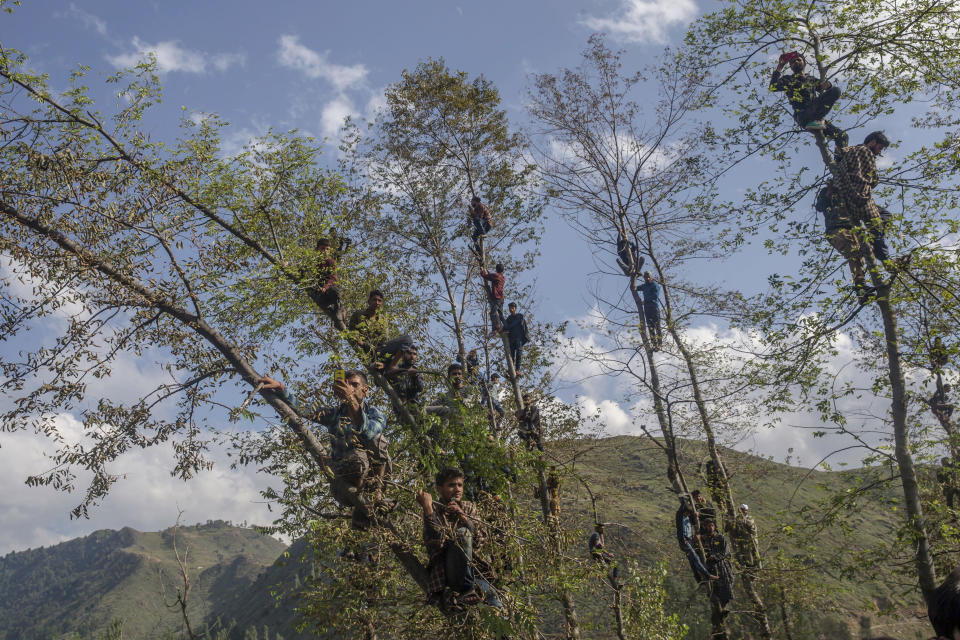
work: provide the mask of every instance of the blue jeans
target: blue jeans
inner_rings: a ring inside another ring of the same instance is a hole
[[[689,540],[684,542],[683,549],[689,561],[692,570],[696,579],[701,580],[706,579],[710,574],[706,567],[694,549]]]
[[[491,586],[485,579],[474,576],[471,564],[473,553],[473,534],[467,527],[461,527],[456,529],[457,540],[448,542],[445,548],[445,569],[447,586],[460,593],[466,592],[475,586],[483,593],[485,603],[493,607],[502,608],[502,604]]]

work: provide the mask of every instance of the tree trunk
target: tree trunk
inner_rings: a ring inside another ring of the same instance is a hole
[[[895,455],[901,479],[909,525],[913,531],[915,551],[915,563],[918,574],[920,588],[927,603],[936,587],[936,571],[931,553],[921,501],[918,481],[911,448],[907,418],[906,390],[900,357],[897,321],[889,298],[890,286],[882,283],[873,260],[869,260],[872,279],[879,293],[876,301],[883,321],[888,361],[888,368],[892,399],[891,408],[895,441]]]

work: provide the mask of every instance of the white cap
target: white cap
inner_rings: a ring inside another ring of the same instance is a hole
[[[749,509],[748,505],[744,503],[745,504],[741,504],[739,508],[742,511],[746,511]]]

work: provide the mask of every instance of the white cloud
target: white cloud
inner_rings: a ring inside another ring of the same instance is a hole
[[[52,451],[52,444],[43,437],[29,433],[2,433],[0,456],[0,513],[4,525],[0,530],[0,556],[10,551],[54,544],[104,528],[118,529],[127,525],[142,531],[160,530],[175,523],[179,507],[184,509],[184,522],[190,524],[214,518],[267,525],[273,519],[258,492],[268,484],[269,478],[248,468],[230,470],[228,459],[219,452],[214,455],[216,466],[186,483],[171,477],[169,471],[173,466],[173,453],[169,445],[128,452],[111,465],[111,471],[122,476],[101,506],[91,508],[89,520],[70,520],[69,512],[80,500],[80,493],[61,493],[49,487],[29,487],[23,482],[28,475],[40,473],[50,468],[50,460],[43,455]],[[80,438],[81,423],[70,414],[62,414],[55,419],[69,442]]]
[[[342,126],[345,118],[349,116],[356,117],[359,115],[350,99],[341,95],[326,103],[321,112],[321,130],[324,136],[334,137],[338,132]]]
[[[643,43],[661,43],[666,41],[666,29],[671,26],[687,24],[697,13],[697,7],[694,0],[624,0],[620,15],[606,18],[589,17],[582,21],[584,25],[595,31],[607,32],[615,38],[626,42]]]
[[[71,2],[66,11],[56,13],[55,17],[73,19],[79,21],[84,27],[95,30],[101,36],[106,36],[108,31],[106,22],[97,16],[81,9],[76,4]]]
[[[290,35],[282,35],[279,40],[278,61],[283,66],[303,71],[310,78],[322,78],[331,83],[336,90],[342,91],[360,84],[366,77],[368,73],[367,67],[362,64],[348,65],[339,65],[328,61],[329,52],[319,53],[301,44],[298,36]]]
[[[242,66],[245,62],[245,55],[241,53],[211,53],[183,48],[175,41],[165,41],[154,44],[147,43],[135,36],[131,42],[132,49],[125,53],[107,57],[108,61],[119,67],[131,67],[146,59],[151,53],[156,57],[159,73],[178,72],[201,74],[210,71],[224,71],[234,65]]]

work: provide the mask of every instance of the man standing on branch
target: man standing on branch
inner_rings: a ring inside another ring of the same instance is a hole
[[[390,469],[391,462],[384,433],[386,418],[383,412],[364,401],[369,388],[366,374],[359,370],[345,371],[344,379],[337,379],[334,384],[334,394],[341,403],[336,407],[324,407],[318,402],[303,407],[294,396],[287,391],[282,383],[265,376],[261,380],[264,390],[275,390],[302,418],[324,425],[331,437],[331,456],[334,479],[331,485],[335,498],[343,504],[353,504],[352,527],[362,530],[369,526],[369,508],[360,496],[360,492],[373,493],[373,504],[380,501],[383,481]]]
[[[662,348],[662,333],[660,325],[659,299],[660,287],[654,280],[650,271],[645,271],[643,275],[644,283],[638,286],[637,289],[643,296],[643,306],[644,318],[648,328],[653,350],[656,351]]]
[[[488,294],[488,298],[491,310],[491,320],[493,327],[493,334],[500,333],[505,322],[503,311],[504,297],[504,283],[505,285],[504,267],[502,263],[497,263],[494,273],[487,272],[483,266],[480,267],[480,274],[485,280],[490,282]]]
[[[471,201],[468,216],[473,228],[471,239],[477,253],[481,254],[480,240],[492,229],[492,223],[489,209],[481,200],[478,196],[474,196]]]
[[[518,313],[516,303],[510,303],[508,307],[510,314],[505,320],[504,329],[508,336],[510,355],[517,376],[520,377],[520,372],[522,352],[522,348],[529,340],[529,332],[523,314]]]
[[[872,190],[879,182],[875,158],[880,155],[891,144],[882,131],[876,131],[867,135],[863,144],[845,148],[838,169],[838,186],[843,200],[850,215],[856,223],[862,223],[870,235],[882,232],[883,222],[880,212],[872,197]],[[886,247],[884,242],[884,255],[875,257],[879,260],[883,260],[888,269],[891,268],[885,251]]]
[[[784,91],[794,111],[794,119],[799,126],[811,131],[822,130],[826,137],[833,140],[838,152],[848,144],[848,137],[845,132],[824,119],[841,95],[840,88],[832,85],[828,80],[821,81],[805,74],[806,61],[799,52],[793,51],[781,55],[776,69],[772,75],[770,88],[774,91]],[[784,76],[780,73],[788,64],[794,73]]]

